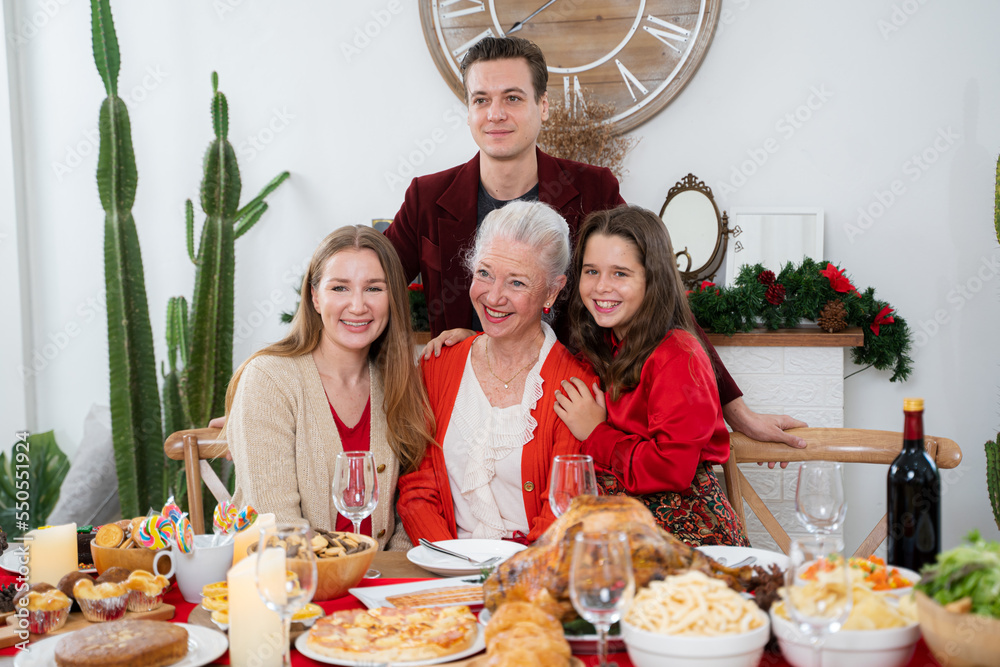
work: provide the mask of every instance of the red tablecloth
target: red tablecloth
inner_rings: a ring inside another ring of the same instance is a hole
[[[196,605],[185,602],[175,585],[165,596],[165,602],[176,607],[174,622],[186,622],[189,615]],[[938,667],[939,663],[933,659],[924,641],[921,639],[912,658],[907,667]],[[327,613],[337,610],[355,608],[362,608],[362,604],[352,596],[349,595],[338,600],[318,603]],[[788,663],[779,655],[764,654],[759,667],[789,667]],[[292,654],[293,667],[318,666],[325,665],[300,654],[293,649]],[[364,580],[361,586],[374,586],[417,581],[414,579],[378,579],[374,580]],[[614,661],[621,667],[633,667],[625,652],[613,656]],[[579,656],[587,666],[597,665],[596,656]],[[17,581],[12,577],[0,573],[0,585],[5,585]],[[18,650],[12,647],[0,650],[0,656],[14,656]],[[229,664],[228,653],[213,664]]]

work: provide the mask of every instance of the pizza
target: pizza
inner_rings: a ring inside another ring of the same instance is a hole
[[[406,662],[435,659],[455,654],[472,647],[478,635],[478,622],[466,605],[439,608],[385,607],[367,610],[355,609],[335,612],[320,620],[311,628],[307,638],[308,648],[324,656],[339,660],[352,661]]]
[[[386,601],[397,607],[412,607],[458,605],[462,604],[469,605],[482,605],[484,601],[483,585],[464,585],[427,590],[413,593],[395,595],[386,597]]]

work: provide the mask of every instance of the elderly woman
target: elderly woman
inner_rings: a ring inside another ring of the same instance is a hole
[[[361,528],[385,547],[394,534],[393,498],[399,472],[415,470],[431,437],[432,417],[413,359],[407,290],[398,256],[388,240],[374,229],[362,225],[343,227],[330,234],[315,251],[302,285],[301,300],[287,337],[253,354],[234,374],[226,398],[228,440],[236,472],[235,505],[251,504],[260,512],[274,512],[279,521],[303,517],[315,528],[352,531],[352,523],[331,509],[331,485],[337,452],[362,449],[373,452],[382,501]],[[399,530],[400,546],[410,546]]]
[[[515,201],[485,216],[466,264],[473,275],[469,296],[485,330],[423,361],[423,376],[436,423],[436,443],[429,446],[418,471],[400,477],[398,510],[409,538],[436,540],[471,537],[532,542],[555,520],[547,501],[552,457],[579,452],[580,444],[554,412],[554,389],[573,376],[591,383],[597,378],[558,342],[552,329],[543,320],[565,284],[570,255],[568,225],[558,213],[543,203]]]

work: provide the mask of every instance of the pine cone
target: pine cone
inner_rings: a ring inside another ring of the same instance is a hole
[[[786,293],[786,289],[782,284],[774,283],[767,288],[765,295],[767,302],[774,306],[778,306],[782,304],[785,299]]]
[[[771,285],[775,282],[776,278],[774,272],[770,270],[764,270],[758,275],[757,280],[760,284]]]
[[[821,310],[817,322],[821,328],[831,333],[835,333],[847,328],[846,315],[847,317],[847,309],[840,300],[835,299],[827,302]]]

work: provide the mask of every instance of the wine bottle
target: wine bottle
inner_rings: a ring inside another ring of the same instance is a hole
[[[925,450],[923,431],[923,398],[906,398],[904,402],[904,426],[902,451],[889,467],[887,480],[888,564],[919,571],[925,564],[934,563],[941,547],[940,524],[940,477],[936,464]]]

